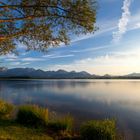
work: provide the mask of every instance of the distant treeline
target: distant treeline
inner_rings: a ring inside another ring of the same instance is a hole
[[[94,77],[89,78],[88,76],[88,78],[84,77],[80,78],[78,77],[73,77],[75,78],[71,77],[73,78],[68,77],[70,78],[65,77],[61,77],[63,78],[59,77],[54,78],[56,77],[44,78],[40,77],[42,78],[36,77],[30,77],[24,76],[26,77],[22,76],[18,76],[16,77],[0,77],[0,80],[15,79],[140,79],[140,77],[126,77],[122,76],[112,77],[106,77],[102,76],[96,77],[92,78]]]

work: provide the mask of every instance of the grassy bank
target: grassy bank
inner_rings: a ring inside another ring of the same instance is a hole
[[[34,105],[26,105],[17,107],[11,104],[7,103],[3,101],[0,101],[0,139],[3,140],[118,140],[116,132],[116,125],[115,120],[93,120],[86,122],[82,123],[80,129],[79,127],[79,132],[74,132],[73,130],[74,126],[73,121],[74,120],[70,115],[62,116],[64,117],[53,116],[51,112],[48,111],[48,109],[44,108]]]
[[[0,123],[0,140],[53,140],[53,138],[47,134],[42,131],[43,130],[31,128],[23,126],[19,124],[14,121],[8,120],[1,120]]]

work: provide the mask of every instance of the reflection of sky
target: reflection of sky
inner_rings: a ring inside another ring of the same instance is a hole
[[[38,104],[42,106],[46,106],[52,110],[63,113],[70,113],[77,118],[84,119],[90,119],[97,118],[95,119],[113,117],[117,118],[119,127],[124,130],[128,130],[132,133],[131,136],[133,136],[133,132],[138,133],[140,130],[140,123],[139,119],[140,115],[140,93],[139,95],[140,87],[140,80],[27,80],[23,81],[17,80],[8,81],[0,81],[0,97],[10,102],[17,104],[23,104],[27,103]]]
[[[29,80],[25,82],[23,81],[18,82],[16,81],[9,82],[7,81],[0,83],[1,95],[2,96],[6,96],[6,98],[10,99],[15,98],[24,98],[21,100],[32,100],[32,98],[38,98],[38,100],[42,99],[42,96],[46,96],[50,94],[54,95],[55,96],[71,96],[74,98],[84,100],[88,102],[93,102],[95,101],[103,103],[108,104],[108,105],[115,104],[118,106],[120,106],[140,112],[140,107],[139,109],[140,101],[140,93],[139,95],[140,87],[140,81],[136,81],[130,80],[131,81],[125,80],[114,80],[110,81],[106,80],[73,80],[75,81],[67,80],[58,80],[60,81],[54,80],[42,80],[36,81],[34,80],[32,81]],[[10,94],[10,98],[9,97]]]

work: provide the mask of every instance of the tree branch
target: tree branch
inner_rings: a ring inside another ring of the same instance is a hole
[[[61,7],[53,5],[3,5],[1,6],[0,7],[1,8],[39,8],[37,7],[44,8],[54,8],[67,12],[71,12],[68,10],[64,9]]]
[[[24,15],[24,13],[22,13],[20,10],[17,9],[16,7],[7,7],[6,3],[0,1],[0,4],[4,5],[2,6],[4,8],[5,7],[5,8],[9,8],[10,9],[10,8],[17,11],[18,13],[20,13],[21,15]],[[0,7],[1,7],[1,6]]]

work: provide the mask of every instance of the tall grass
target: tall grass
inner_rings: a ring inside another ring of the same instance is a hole
[[[41,127],[45,127],[47,125],[48,119],[48,109],[42,108],[36,105],[23,105],[25,106],[20,106],[17,113],[17,117],[16,119],[18,123],[28,126]]]
[[[43,127],[50,131],[56,132],[56,133],[61,131],[65,132],[63,131],[71,131],[73,124],[73,118],[69,115],[62,117],[58,118],[60,117],[54,118],[50,116],[50,120],[49,118],[49,114],[48,109],[43,108],[36,105],[23,105],[25,106],[20,106],[17,113],[16,121],[21,124],[23,125],[37,127]]]
[[[59,118],[54,118],[50,120],[49,121],[47,125],[47,129],[50,129],[48,130],[53,131],[57,133],[60,132],[71,132],[73,125],[73,117],[69,115],[66,115],[66,116]]]
[[[0,101],[0,119],[6,119],[10,118],[13,114],[14,106],[13,105],[1,100]]]
[[[99,120],[92,120],[94,121],[89,121],[85,123],[81,126],[81,128],[80,132],[83,140],[115,140],[116,138],[116,133],[115,120],[103,120],[97,121]]]
[[[4,128],[4,130],[1,136],[1,131],[0,134],[0,139],[2,135],[3,137],[5,132],[11,136],[15,135],[16,133],[17,132],[10,131],[11,129],[7,127],[9,126],[14,129],[16,127],[21,133],[23,128],[27,128],[23,126],[31,126],[26,129],[28,129],[37,128],[35,129],[40,131],[41,130],[44,134],[44,129],[46,131],[45,132],[49,132],[49,134],[55,138],[58,137],[62,140],[62,138],[65,139],[89,140],[116,140],[120,139],[116,137],[116,124],[115,120],[93,120],[82,124],[80,130],[80,134],[73,131],[73,133],[72,134],[73,121],[73,117],[69,115],[68,115],[61,117],[57,115],[56,116],[50,115],[52,114],[48,112],[48,109],[40,107],[36,105],[27,105],[19,106],[17,109],[19,110],[14,110],[14,106],[10,104],[0,100],[0,125],[0,129]],[[9,121],[5,118],[9,118],[13,112],[13,111],[17,112],[16,115],[16,121],[12,120],[8,120],[12,122],[13,123],[5,123]],[[34,135],[33,138],[36,134],[32,134]],[[21,124],[23,125],[18,125]]]

